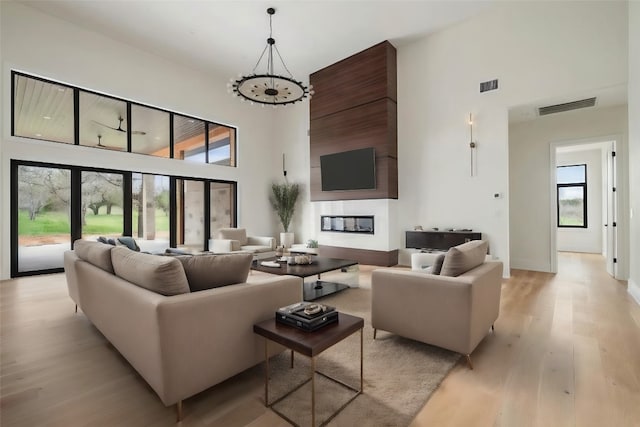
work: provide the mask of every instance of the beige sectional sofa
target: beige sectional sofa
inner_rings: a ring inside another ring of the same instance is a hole
[[[210,255],[177,257],[150,255],[100,243],[79,240],[75,242],[73,251],[67,251],[63,257],[70,298],[74,300],[88,318],[150,385],[166,406],[177,404],[178,418],[182,418],[182,400],[200,392],[264,360],[264,344],[253,332],[253,324],[273,316],[277,308],[302,300],[302,286],[299,278],[291,276],[276,276],[245,283],[252,255]],[[201,290],[206,283],[220,286],[192,292],[189,285]],[[272,355],[283,350],[273,345]],[[233,284],[239,275],[243,283]]]
[[[380,269],[372,271],[372,325],[374,329],[374,339],[378,329],[394,333],[409,338],[464,354],[471,369],[472,367],[470,355],[492,327],[499,314],[502,272],[503,266],[501,261],[486,261],[487,243],[482,241],[472,241],[451,249],[434,264],[436,274],[419,271],[411,271],[395,269]]]

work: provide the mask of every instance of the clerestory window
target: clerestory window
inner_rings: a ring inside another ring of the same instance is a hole
[[[204,163],[236,167],[236,128],[119,98],[13,71],[12,76],[12,135],[34,139],[125,152]]]

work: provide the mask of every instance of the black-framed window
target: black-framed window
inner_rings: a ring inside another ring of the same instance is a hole
[[[587,168],[586,164],[578,164],[574,165],[558,166],[556,170],[557,196],[557,221],[558,227],[577,228],[587,228]]]
[[[237,131],[235,127],[180,114],[164,109],[92,91],[15,71],[12,71],[12,111],[11,132],[13,136],[140,154],[236,167]]]
[[[98,236],[115,237],[122,235],[133,236],[143,246],[158,248],[187,246],[194,249],[207,250],[210,234],[217,230],[211,227],[235,227],[237,223],[237,183],[230,181],[148,174],[136,172],[17,160],[11,160],[11,277],[63,271],[63,253],[72,247],[72,242],[80,238],[94,239]],[[179,219],[196,218],[197,224],[183,221]],[[177,195],[180,188],[189,190],[188,194]]]

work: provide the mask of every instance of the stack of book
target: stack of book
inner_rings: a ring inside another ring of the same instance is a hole
[[[277,309],[275,317],[277,322],[293,326],[306,331],[314,331],[324,326],[338,321],[338,313],[334,307],[308,302],[301,302]]]

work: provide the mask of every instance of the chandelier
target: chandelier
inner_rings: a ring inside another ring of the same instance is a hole
[[[275,40],[272,36],[272,17],[275,13],[275,8],[268,8],[270,34],[264,49],[251,73],[247,75],[240,75],[237,79],[233,77],[227,85],[229,93],[239,97],[241,101],[247,100],[253,103],[272,106],[293,104],[306,98],[310,99],[314,92],[312,86],[307,87],[300,81],[295,80],[285,64],[275,44]],[[274,73],[274,59],[273,55],[274,49],[288,76]],[[265,57],[266,52],[266,73],[260,73],[256,71]]]

